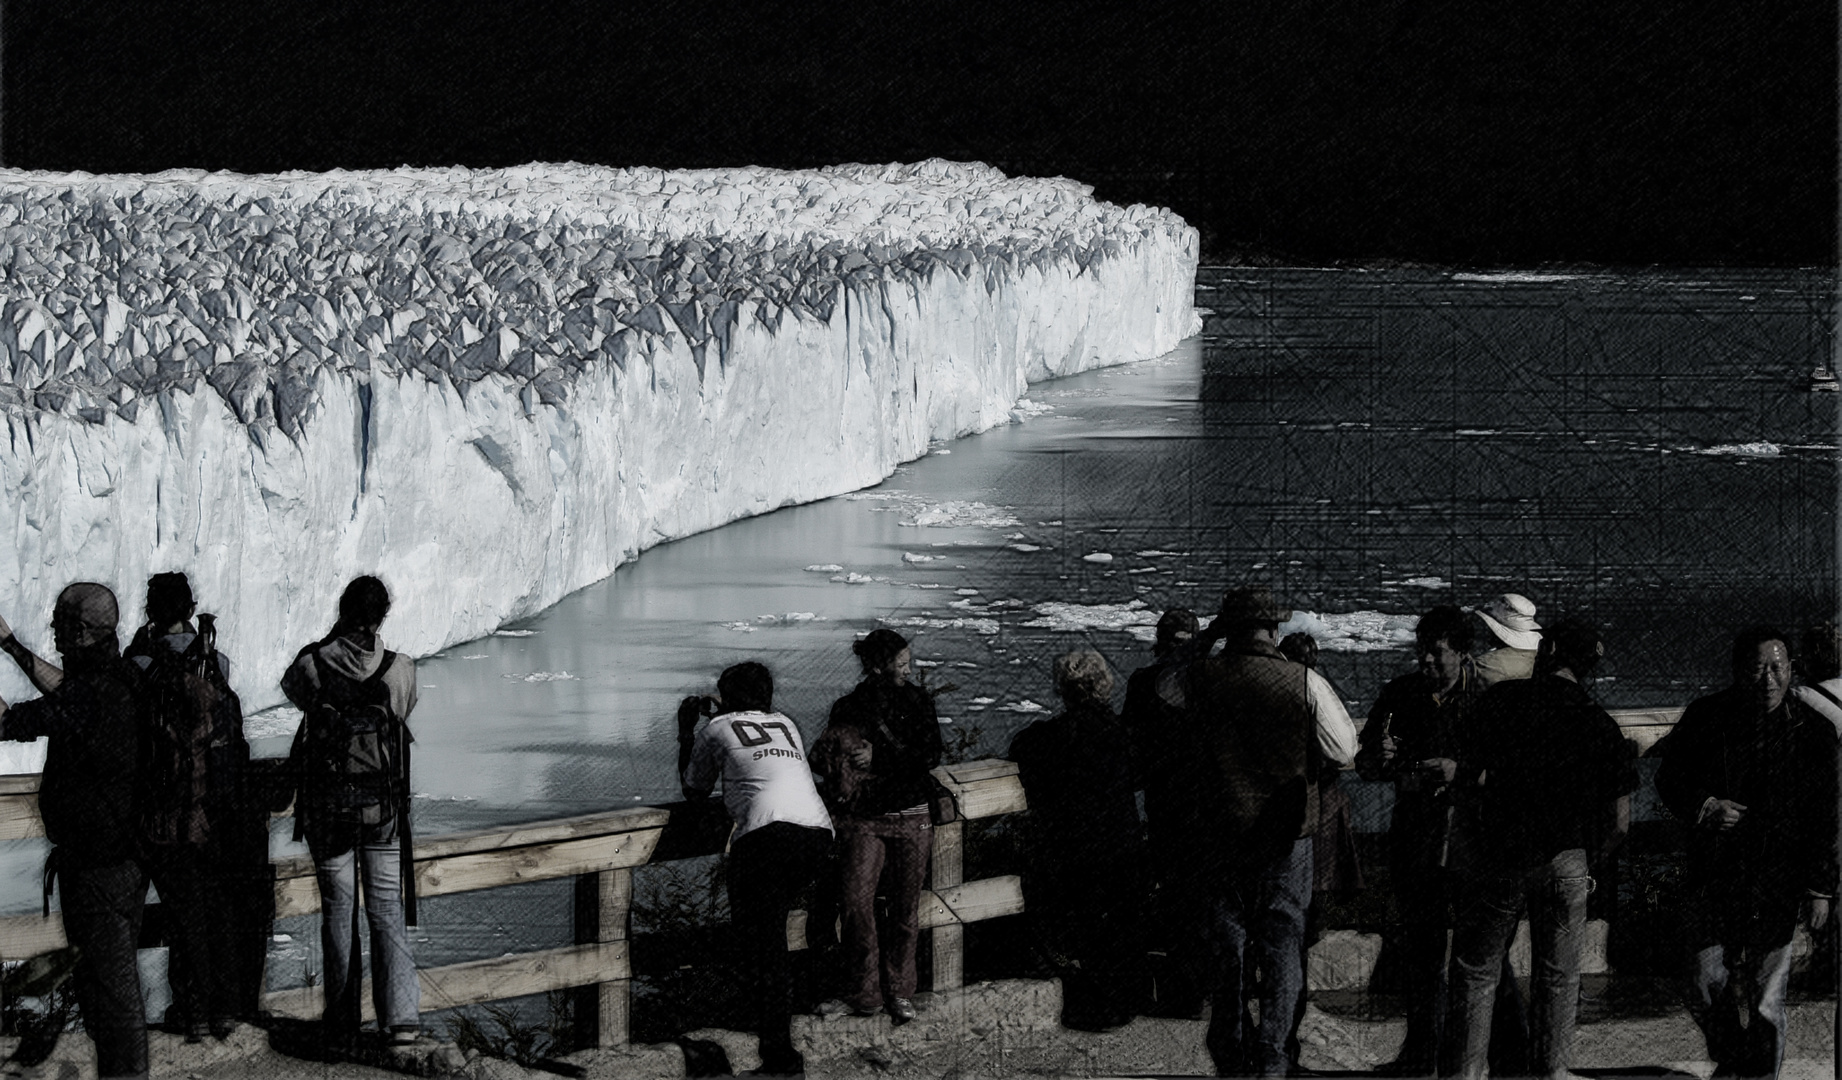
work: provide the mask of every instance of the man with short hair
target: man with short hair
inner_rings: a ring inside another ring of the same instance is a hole
[[[762,1075],[804,1073],[804,1061],[791,1042],[792,984],[785,932],[787,916],[817,877],[826,860],[833,836],[831,819],[817,791],[797,724],[773,709],[773,680],[766,666],[747,661],[726,669],[719,678],[716,698],[686,697],[679,709],[680,746],[679,765],[685,797],[701,800],[722,780],[724,801],[734,823],[726,865],[730,905],[756,1010]],[[708,713],[712,719],[698,729],[698,716]]]
[[[1543,632],[1533,678],[1503,681],[1478,699],[1466,744],[1465,772],[1482,777],[1475,820],[1478,844],[1465,876],[1453,945],[1451,1009],[1447,1022],[1449,1059],[1441,1074],[1483,1080],[1487,1064],[1495,998],[1517,922],[1526,909],[1532,933],[1532,1000],[1530,1061],[1532,1076],[1568,1080],[1577,1014],[1587,899],[1593,887],[1592,863],[1613,851],[1629,829],[1629,793],[1638,786],[1633,749],[1610,716],[1582,688],[1604,651],[1596,630],[1582,621],[1564,620]]]
[[[1783,1060],[1786,1031],[1785,998],[1793,935],[1800,913],[1813,933],[1827,922],[1836,888],[1836,729],[1789,693],[1792,659],[1785,634],[1761,625],[1737,634],[1731,654],[1733,682],[1728,688],[1694,701],[1655,751],[1663,760],[1656,779],[1658,795],[1673,814],[1692,827],[1689,849],[1690,943],[1695,954],[1689,1008],[1703,1032],[1717,1075],[1776,1076]],[[1742,1028],[1734,998],[1749,1016]]]
[[[1173,608],[1163,613],[1156,626],[1152,663],[1135,670],[1128,679],[1120,719],[1130,740],[1144,798],[1148,853],[1157,920],[1151,934],[1154,947],[1163,949],[1167,962],[1157,981],[1156,1014],[1200,1019],[1204,990],[1199,946],[1204,921],[1197,890],[1190,887],[1187,865],[1195,828],[1190,803],[1195,795],[1178,782],[1179,760],[1191,750],[1179,738],[1183,709],[1158,693],[1161,677],[1192,658],[1189,646],[1199,632],[1199,620],[1188,608]]]
[[[1287,659],[1277,648],[1276,626],[1290,617],[1265,587],[1228,591],[1206,636],[1224,640],[1222,653],[1190,664],[1185,678],[1183,731],[1193,751],[1185,765],[1184,778],[1198,794],[1199,837],[1208,838],[1194,854],[1211,906],[1211,928],[1217,967],[1207,1045],[1219,1075],[1285,1076],[1293,1065],[1286,1047],[1305,974],[1299,955],[1314,874],[1312,839],[1317,823],[1317,777],[1321,768],[1348,765],[1357,743],[1346,714],[1325,708],[1308,669]],[[1256,969],[1262,972],[1258,1026],[1246,1008]]]
[[[1450,847],[1459,794],[1456,787],[1463,734],[1481,688],[1469,655],[1473,640],[1471,620],[1456,606],[1440,605],[1427,610],[1415,627],[1417,670],[1388,682],[1370,709],[1355,764],[1366,780],[1392,780],[1396,789],[1389,833],[1389,870],[1401,924],[1397,944],[1408,1028],[1399,1056],[1382,1071],[1403,1076],[1432,1076],[1436,1070],[1445,1006],[1446,931],[1457,890]],[[1514,978],[1500,980],[1499,1025],[1520,1025],[1522,1011]],[[1502,1076],[1520,1073],[1515,1036],[1507,1031],[1493,1042],[1493,1058]]]
[[[17,661],[44,696],[12,707],[0,699],[0,738],[25,741],[48,736],[48,751],[38,802],[47,837],[54,846],[46,870],[59,881],[66,938],[80,953],[73,977],[82,1021],[96,1047],[98,1072],[102,1078],[147,1076],[148,1057],[143,1000],[136,955],[146,884],[136,858],[135,796],[141,716],[138,671],[120,657],[117,635],[118,609],[115,594],[100,584],[79,581],[60,592],[53,614],[54,642],[64,664],[61,672],[33,656],[0,620],[0,647]]]

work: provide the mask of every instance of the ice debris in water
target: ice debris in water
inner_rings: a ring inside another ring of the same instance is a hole
[[[998,710],[1018,713],[1034,713],[1046,711],[1046,707],[1029,699],[1023,699],[1017,702],[1000,706]]]
[[[844,571],[844,566],[837,564],[814,564],[802,568],[807,572],[830,573],[838,573]]]
[[[759,626],[793,625],[816,621],[828,621],[823,617],[811,612],[789,612],[780,614],[765,614],[757,616],[753,622],[745,621],[730,622],[721,624],[724,628],[735,631],[752,632]]]
[[[494,636],[501,636],[519,638],[532,636],[536,635],[539,631],[527,629],[500,629],[492,631]]]
[[[1122,604],[1100,604],[1088,605],[1057,601],[1038,603],[1032,607],[1039,617],[1021,623],[1024,627],[1045,628],[1060,632],[1080,632],[1092,630],[1105,630],[1131,633],[1135,637],[1147,641],[1155,640],[1155,627],[1160,613],[1148,608],[1144,601],[1135,599]]]
[[[1055,406],[1049,404],[1036,402],[1026,397],[1018,400],[1011,410],[1011,417],[1017,421],[1024,421],[1034,417],[1045,415],[1055,411]]]
[[[944,556],[937,556],[904,552],[902,558],[904,562],[913,563],[925,563],[944,558]]]
[[[999,624],[995,619],[963,617],[949,618],[937,618],[921,616],[902,618],[886,618],[882,620],[886,625],[934,629],[968,630],[984,636],[993,636],[999,633]]]
[[[1008,545],[1009,549],[1024,553],[1030,553],[1042,550],[1040,545],[1019,542]]]
[[[963,527],[974,526],[990,528],[1016,527],[1022,523],[1004,508],[990,506],[978,501],[949,501],[917,511],[912,519],[899,522],[905,526]]]
[[[1115,559],[1112,554],[1105,552],[1094,552],[1082,556],[1082,560],[1086,562],[1098,564],[1106,564],[1110,563]]]
[[[502,673],[502,678],[521,681],[529,683],[537,683],[559,681],[578,681],[579,677],[566,671],[553,672],[539,671],[528,673]]]
[[[850,572],[846,574],[832,576],[829,580],[833,582],[851,584],[867,584],[881,579],[855,572]]]
[[[1782,448],[1778,444],[1764,441],[1736,444],[1725,444],[1699,449],[1688,447],[1680,448],[1691,452],[1713,456],[1728,456],[1748,458],[1772,458],[1781,456]]]
[[[1451,588],[1451,583],[1437,576],[1423,576],[1409,578],[1396,582],[1383,581],[1383,585],[1396,585],[1429,589],[1446,589]]]
[[[1280,636],[1295,632],[1305,632],[1314,637],[1320,648],[1329,651],[1359,652],[1392,649],[1410,645],[1414,640],[1413,629],[1418,620],[1418,614],[1396,614],[1365,610],[1345,613],[1320,613],[1296,610],[1291,618],[1277,629]]]

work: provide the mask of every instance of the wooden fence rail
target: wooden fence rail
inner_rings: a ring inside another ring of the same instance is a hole
[[[666,808],[642,807],[418,839],[414,849],[414,875],[419,896],[428,897],[569,877],[575,878],[575,945],[419,970],[424,1004],[437,1010],[563,989],[577,989],[599,1046],[627,1042],[632,972],[627,951],[633,867],[723,852],[728,826],[717,801]],[[921,926],[933,936],[934,990],[959,986],[963,971],[963,924],[1023,911],[1021,879],[1012,875],[963,881],[963,822],[936,829],[931,885],[921,898]],[[942,767],[934,773],[956,797],[963,820],[1020,812],[1026,804],[1014,763],[986,760]],[[0,960],[21,960],[65,945],[61,917],[33,914],[0,918]],[[319,894],[310,857],[296,856],[274,860],[276,917],[304,915],[319,910]],[[36,808],[37,776],[0,776],[0,840],[44,835]],[[320,1014],[320,989],[305,987],[266,993],[264,1006],[275,1015],[310,1018]],[[806,948],[805,912],[795,912],[788,920],[789,948]],[[369,989],[360,996],[367,1019],[372,1015]]]
[[[666,807],[642,807],[424,838],[414,844],[414,872],[418,894],[429,897],[567,877],[575,878],[574,945],[420,970],[423,1001],[438,1010],[563,989],[578,991],[579,1016],[594,1018],[594,1041],[606,1047],[628,1041],[631,974],[628,947],[633,867],[721,853],[728,826],[717,802]],[[1021,878],[1012,875],[964,881],[962,821],[935,829],[931,886],[921,897],[920,924],[932,937],[934,990],[962,985],[964,925],[1023,911]],[[963,821],[993,817],[1026,809],[1024,792],[1013,762],[989,759],[942,767],[934,773],[956,797]],[[64,946],[62,919],[31,914],[0,918],[0,960],[20,960]],[[37,809],[38,776],[0,776],[0,841],[44,835]],[[320,908],[311,858],[295,856],[274,861],[276,917],[311,914]],[[1673,725],[1681,709],[1613,711],[1627,736],[1646,751]],[[320,989],[306,987],[266,993],[263,1004],[273,1014],[309,1019],[320,1011]],[[805,912],[795,912],[788,920],[789,948],[805,948]],[[368,1019],[372,1010],[369,989],[360,996]]]

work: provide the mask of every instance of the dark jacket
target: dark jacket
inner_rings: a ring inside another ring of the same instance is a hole
[[[1124,704],[1119,718],[1134,767],[1136,787],[1144,790],[1147,825],[1153,843],[1162,847],[1168,842],[1186,841],[1191,829],[1191,815],[1186,790],[1176,782],[1181,758],[1190,751],[1181,743],[1184,710],[1167,702],[1157,691],[1158,680],[1171,666],[1170,658],[1163,658],[1136,671],[1128,679]]]
[[[1454,816],[1455,785],[1422,781],[1408,768],[1414,763],[1432,758],[1447,758],[1460,763],[1460,777],[1476,775],[1466,767],[1464,743],[1471,714],[1482,690],[1470,662],[1465,660],[1456,687],[1436,698],[1423,674],[1413,673],[1389,681],[1377,698],[1360,733],[1357,769],[1365,778],[1398,781],[1390,824],[1391,860],[1397,868],[1439,865]],[[1383,735],[1391,736],[1398,744],[1396,756],[1384,766],[1380,758]]]
[[[1674,815],[1690,826],[1689,884],[1699,922],[1691,928],[1703,944],[1724,940],[1772,946],[1791,940],[1799,905],[1806,893],[1833,894],[1836,887],[1836,736],[1833,726],[1791,696],[1772,714],[1759,717],[1749,691],[1731,688],[1693,701],[1667,737],[1652,751],[1663,759],[1656,780],[1658,795]],[[1738,801],[1747,808],[1740,822],[1726,833],[1697,822],[1709,797]]]
[[[811,755],[821,794],[834,815],[862,818],[897,812],[929,803],[935,792],[931,770],[939,765],[944,751],[933,698],[923,687],[909,682],[898,686],[884,676],[871,676],[833,704],[827,729],[812,748]],[[849,764],[847,750],[861,740],[873,749],[869,768],[860,770]]]
[[[1478,856],[1492,865],[1510,868],[1535,867],[1563,851],[1584,847],[1591,854],[1601,846],[1617,799],[1638,788],[1634,750],[1613,719],[1576,683],[1556,675],[1538,675],[1531,679],[1499,682],[1479,698],[1472,718],[1466,758],[1469,769],[1486,777],[1478,793],[1480,836]]]
[[[84,652],[64,655],[65,677],[56,689],[41,698],[10,707],[0,719],[5,738],[26,741],[48,736],[48,752],[39,795],[39,809],[48,836],[66,867],[105,866],[135,857],[137,828],[135,797],[141,727],[140,672],[121,657],[113,640]]]
[[[1041,862],[1065,871],[1086,872],[1094,862],[1114,862],[1138,857],[1142,843],[1132,777],[1132,757],[1122,724],[1105,702],[1086,702],[1046,720],[1034,721],[1013,739],[1007,757],[1018,765],[1034,828],[1044,847]]]
[[[1198,807],[1199,820],[1217,856],[1242,867],[1261,865],[1284,853],[1297,839],[1314,834],[1317,822],[1315,717],[1307,685],[1306,670],[1263,641],[1229,645],[1221,654],[1198,661],[1188,669],[1184,728],[1192,754],[1185,780],[1204,802]]]

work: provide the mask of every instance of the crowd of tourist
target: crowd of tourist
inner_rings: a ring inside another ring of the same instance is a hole
[[[1281,1076],[1296,1072],[1309,949],[1323,901],[1364,888],[1341,771],[1393,785],[1386,874],[1399,918],[1394,942],[1408,1022],[1403,1049],[1385,1071],[1400,1076],[1570,1076],[1589,895],[1629,830],[1636,750],[1586,688],[1606,649],[1595,626],[1575,617],[1542,625],[1530,599],[1506,593],[1473,609],[1434,606],[1415,625],[1416,669],[1381,686],[1359,733],[1308,635],[1277,636],[1291,613],[1260,587],[1228,591],[1210,622],[1177,608],[1159,618],[1150,662],[1127,678],[1119,713],[1113,667],[1090,648],[1055,658],[1050,674],[1063,709],[1022,729],[1008,747],[1028,798],[1025,903],[1040,952],[1063,978],[1065,1025],[1105,1031],[1148,1011],[1207,1019],[1206,1046],[1220,1075]],[[51,620],[61,667],[29,651],[1,621],[0,642],[43,696],[0,709],[0,738],[50,740],[39,802],[70,943],[76,995],[105,1077],[146,1075],[147,1051],[135,950],[148,879],[172,910],[174,1022],[193,1039],[220,1036],[258,1005],[243,972],[261,956],[238,910],[252,866],[266,866],[266,814],[289,804],[317,869],[328,1038],[350,1044],[361,1029],[360,896],[368,926],[379,1037],[406,1044],[418,1038],[418,982],[406,928],[416,920],[407,804],[415,664],[378,641],[391,598],[376,577],[351,582],[328,636],[301,649],[281,685],[304,718],[277,784],[255,785],[228,665],[182,574],[159,574],[148,584],[147,621],[121,650],[115,595],[92,582],[64,589]],[[916,1018],[919,900],[928,879],[935,830],[958,813],[935,773],[944,755],[934,695],[916,679],[909,642],[881,628],[854,643],[863,679],[839,699],[809,750],[795,721],[775,710],[773,674],[758,662],[738,663],[680,706],[678,773],[687,799],[720,793],[733,824],[725,863],[731,916],[767,1075],[804,1071],[788,1027],[798,1002],[785,936],[788,913],[805,904],[815,943],[836,929],[843,974],[820,1014]],[[1764,626],[1734,637],[1730,686],[1693,702],[1654,753],[1659,801],[1688,827],[1689,1008],[1720,1076],[1775,1076],[1783,1062],[1792,936],[1798,923],[1821,930],[1837,889],[1838,732],[1842,732],[1842,642],[1827,623],[1792,636]],[[1521,919],[1531,925],[1532,973],[1525,1003],[1507,958]],[[1149,956],[1162,956],[1154,1002],[1143,993]]]

